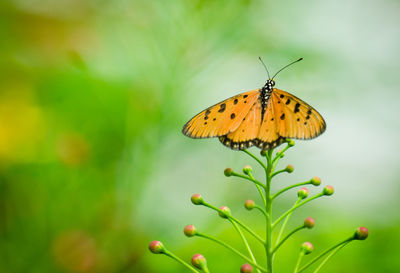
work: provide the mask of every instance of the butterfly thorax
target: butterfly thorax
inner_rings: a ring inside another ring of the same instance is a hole
[[[275,84],[274,80],[270,79],[269,79],[261,89],[260,92],[260,97],[262,112],[261,118],[263,119],[270,96],[273,90],[273,88]]]

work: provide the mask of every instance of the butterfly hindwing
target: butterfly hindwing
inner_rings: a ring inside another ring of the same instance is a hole
[[[251,109],[243,119],[243,120],[239,127],[234,131],[230,133],[225,136],[220,137],[220,141],[225,145],[233,149],[244,149],[250,147],[254,144],[253,141],[257,136],[261,123],[261,105],[258,99],[253,105]]]
[[[234,132],[239,127],[243,120],[257,100],[259,93],[258,89],[255,89],[230,98],[212,106],[201,112],[192,118],[184,127],[182,131],[184,134],[192,138],[204,138],[222,136]]]

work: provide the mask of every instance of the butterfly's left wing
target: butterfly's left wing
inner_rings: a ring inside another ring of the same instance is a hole
[[[240,125],[252,107],[257,101],[259,94],[259,89],[248,91],[227,99],[208,108],[195,116],[187,123],[185,125],[182,131],[184,134],[192,138],[206,138],[223,136],[235,131]]]
[[[315,109],[305,102],[290,93],[274,88],[270,98],[273,106],[277,132],[281,138],[309,139],[315,138],[324,132],[326,128],[326,124],[322,116]]]

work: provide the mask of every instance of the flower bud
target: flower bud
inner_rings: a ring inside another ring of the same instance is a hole
[[[294,141],[290,139],[291,140],[287,140],[288,146],[291,147],[295,146],[295,141]]]
[[[282,158],[286,155],[281,151],[283,150],[279,150],[277,153],[277,155],[281,158]]]
[[[234,171],[230,168],[226,168],[224,171],[224,175],[228,177],[232,176],[233,172]]]
[[[328,196],[333,194],[334,192],[334,188],[332,186],[328,185],[329,186],[325,186],[323,190],[323,194],[325,195],[329,195]]]
[[[306,242],[302,244],[301,247],[301,251],[303,251],[305,255],[310,254],[313,250],[313,246],[310,242]]]
[[[252,172],[252,167],[248,165],[246,165],[245,167],[244,165],[243,172],[247,175]]]
[[[192,225],[188,225],[186,226],[185,226],[184,230],[184,234],[188,237],[192,237],[196,235],[196,228]]]
[[[191,260],[192,265],[197,268],[199,269],[203,269],[207,267],[207,263],[205,257],[203,255],[199,254],[194,254]]]
[[[315,176],[316,177],[313,177],[310,181],[311,184],[315,186],[319,186],[321,183],[321,179],[319,177]]]
[[[285,170],[287,173],[291,173],[295,170],[294,169],[293,165],[290,164],[286,166]]]
[[[302,199],[304,199],[308,197],[309,191],[306,187],[304,187],[298,190],[298,197]]]
[[[369,230],[365,227],[361,227],[357,228],[354,234],[354,239],[359,240],[364,240],[368,237],[369,233]]]
[[[260,153],[261,156],[266,157],[267,153],[267,150],[261,150]]]
[[[203,199],[201,195],[201,194],[196,193],[198,194],[193,194],[191,198],[192,203],[195,205],[202,205],[204,200]]]
[[[252,273],[253,271],[253,269],[251,265],[249,264],[243,264],[240,269],[240,272],[243,273]]]
[[[224,206],[220,207],[220,209],[222,211],[218,212],[218,213],[220,217],[224,218],[228,218],[227,216],[231,215],[230,214],[230,210],[227,206]]]
[[[255,202],[252,200],[247,200],[244,205],[247,210],[252,210],[255,206]]]
[[[160,254],[164,253],[165,248],[164,248],[163,244],[159,241],[152,241],[149,245],[149,249],[152,253],[156,254]]]
[[[304,222],[304,227],[305,227],[309,229],[313,228],[315,224],[315,220],[313,218],[309,217],[307,217]]]

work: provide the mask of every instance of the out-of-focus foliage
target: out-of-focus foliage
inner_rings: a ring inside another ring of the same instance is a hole
[[[200,192],[215,204],[229,204],[233,211],[262,233],[262,225],[256,215],[245,211],[241,203],[257,193],[248,185],[225,181],[221,171],[228,165],[239,169],[249,161],[243,154],[226,149],[215,140],[193,141],[181,135],[181,127],[193,114],[218,101],[242,91],[260,87],[266,79],[265,72],[256,57],[262,56],[272,72],[300,56],[306,59],[278,76],[277,86],[301,97],[312,104],[327,118],[328,130],[322,137],[310,142],[299,142],[286,158],[296,167],[295,173],[280,179],[280,183],[287,183],[317,175],[336,187],[337,195],[304,209],[293,223],[312,215],[316,220],[316,230],[301,233],[283,248],[276,260],[276,272],[291,272],[299,246],[305,240],[313,242],[316,253],[352,233],[358,225],[368,226],[372,236],[366,241],[348,246],[327,265],[325,272],[399,272],[399,190],[397,142],[400,130],[398,103],[400,99],[399,87],[399,2],[390,0],[351,1],[213,1],[201,0],[153,1],[1,0],[0,7],[0,272],[14,273],[23,272],[185,272],[183,268],[164,257],[150,255],[147,243],[157,238],[187,261],[195,251],[205,254],[212,272],[237,272],[242,261],[205,241],[184,239],[182,231],[184,225],[191,223],[240,247],[240,242],[227,223],[206,211],[190,205],[189,198],[192,192]],[[296,197],[288,196],[276,204],[282,212]]]

